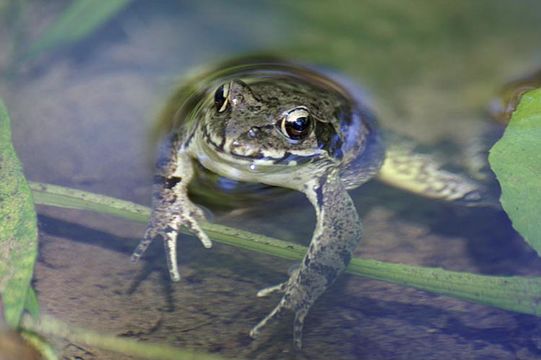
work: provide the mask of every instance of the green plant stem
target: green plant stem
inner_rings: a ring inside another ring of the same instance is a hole
[[[480,275],[469,273],[449,271],[442,269],[390,263],[368,259],[354,258],[347,270],[348,273],[369,278],[412,287],[461,299],[523,313],[537,315],[541,315],[541,278],[516,276],[506,277]],[[150,209],[133,203],[109,197],[57,186],[30,182],[36,204],[87,210],[118,216],[126,219],[146,223]],[[306,250],[305,247],[265,236],[214,224],[205,223],[201,226],[213,240],[229,245],[293,260],[301,260]]]
[[[122,338],[109,335],[99,334],[95,332],[67,325],[62,322],[47,315],[43,315],[40,320],[35,320],[28,316],[24,316],[22,320],[22,328],[41,334],[60,337],[68,339],[73,342],[85,344],[98,347],[102,349],[151,360],[153,359],[168,360],[186,359],[187,360],[223,360],[223,357],[188,350],[184,350],[161,344],[151,344],[139,342],[131,339]]]

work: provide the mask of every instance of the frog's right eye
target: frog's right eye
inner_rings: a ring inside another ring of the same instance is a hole
[[[221,113],[227,109],[229,102],[229,96],[230,84],[228,83],[220,86],[216,91],[214,95],[214,100],[217,111]]]
[[[307,108],[303,106],[300,106],[285,113],[281,119],[278,125],[281,131],[286,137],[295,142],[301,140],[307,136],[310,132],[312,128],[312,123],[310,114]]]

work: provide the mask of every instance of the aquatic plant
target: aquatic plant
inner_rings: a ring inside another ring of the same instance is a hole
[[[493,147],[490,152],[489,159],[490,164],[497,177],[502,189],[501,204],[512,221],[514,227],[537,253],[541,255],[541,119],[541,88],[527,92],[523,95],[518,106],[505,130],[504,135]]]

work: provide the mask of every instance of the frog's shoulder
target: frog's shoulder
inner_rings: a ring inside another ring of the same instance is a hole
[[[361,185],[370,179],[379,171],[385,156],[385,148],[377,118],[372,108],[370,96],[366,90],[344,75],[325,68],[315,68],[339,86],[349,101],[349,112],[344,118],[338,117],[337,127],[342,133],[343,143],[342,147],[343,157],[340,167],[340,176],[347,189],[352,189]]]

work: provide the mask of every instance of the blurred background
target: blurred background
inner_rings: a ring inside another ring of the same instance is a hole
[[[155,116],[184,76],[207,64],[248,53],[270,53],[337,71],[363,86],[383,126],[406,135],[451,157],[458,157],[485,118],[487,105],[505,82],[540,68],[541,3],[535,0],[430,1],[426,0],[304,1],[113,1],[100,7],[84,1],[0,0],[0,93],[11,114],[15,145],[29,179],[68,186],[149,205],[154,146],[149,139]],[[308,358],[369,359],[538,358],[541,354],[538,319],[372,281],[344,276],[317,304],[306,322],[304,356],[290,352],[291,318],[267,330],[256,343],[248,338],[249,328],[270,311],[278,299],[256,299],[256,290],[283,280],[290,263],[217,245],[209,252],[192,239],[182,240],[181,270],[186,280],[172,285],[167,278],[161,246],[154,246],[142,265],[129,264],[129,256],[145,227],[98,215],[42,207],[40,211],[41,248],[35,283],[45,310],[71,323],[135,338],[162,342],[248,359]],[[505,214],[494,210],[462,209],[418,198],[372,182],[352,193],[366,225],[366,238],[357,255],[370,258],[488,274],[535,274],[541,271],[539,261],[512,229]],[[313,230],[313,211],[301,195],[293,195],[290,200],[269,202],[267,209],[216,215],[216,221],[306,244]],[[66,343],[57,344],[66,356],[94,359],[120,358],[111,354]],[[78,1],[82,10],[71,11]]]

